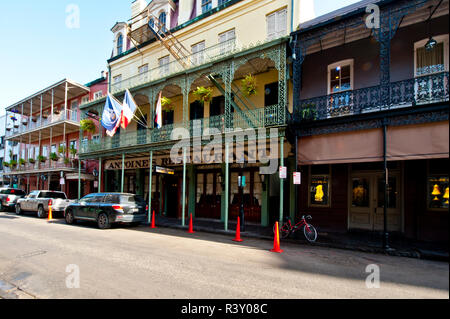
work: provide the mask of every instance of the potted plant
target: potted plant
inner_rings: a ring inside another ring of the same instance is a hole
[[[311,103],[311,104],[302,105],[300,111],[301,119],[304,120],[313,120],[317,119],[317,114],[316,105]]]
[[[8,168],[10,167],[10,166],[9,162],[4,162],[3,165]]]
[[[11,126],[7,126],[6,129],[7,131],[11,131],[12,127]]]
[[[36,161],[34,161],[36,160],[32,158],[28,158],[30,159],[28,160],[30,164],[33,164],[34,165]]]
[[[37,157],[37,160],[41,163],[45,163],[47,160],[48,159],[44,156],[40,155]]]
[[[37,117],[36,116],[32,116],[31,119],[33,122],[37,122]]]
[[[61,145],[58,147],[58,153],[62,155],[66,153],[66,149],[65,146]]]
[[[59,114],[60,114],[61,111],[57,108],[54,108],[54,112],[53,110],[54,114],[58,115]]]
[[[26,162],[25,159],[21,158],[19,160],[19,165],[24,166],[25,166]]]
[[[248,97],[252,96],[257,94],[256,86],[257,88],[256,79],[250,74],[248,74],[241,82],[241,90],[245,96],[246,95]]]
[[[22,125],[26,126],[28,123],[28,119],[24,118],[22,118]]]
[[[12,168],[16,168],[17,166],[17,161],[15,160],[11,160],[9,163],[9,164]]]
[[[64,164],[67,165],[70,163],[70,162],[69,158],[65,157],[64,158]]]
[[[162,108],[163,108],[169,111],[173,110],[173,106],[172,101],[171,99],[166,97],[162,97],[161,102],[161,104]]]
[[[206,88],[202,86],[203,87],[197,87],[197,88],[193,93],[194,97],[199,101],[203,103],[208,102],[211,100],[212,96],[212,88]]]
[[[14,122],[14,126],[13,124],[14,128],[19,128],[19,123],[18,122]]]
[[[53,161],[55,161],[55,162],[59,160],[59,156],[55,153],[51,153],[50,155],[50,159]]]
[[[72,147],[71,146],[70,153],[74,158],[77,154],[77,149],[76,149]]]
[[[80,121],[80,126],[81,130],[89,133],[94,134],[96,131],[96,127],[94,122],[90,119],[85,119]]]

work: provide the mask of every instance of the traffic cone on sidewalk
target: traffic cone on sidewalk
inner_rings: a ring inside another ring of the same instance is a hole
[[[280,247],[279,227],[278,222],[277,221],[275,227],[276,230],[274,238],[274,248],[271,250],[269,251],[277,253],[282,253],[283,251]]]
[[[157,228],[155,224],[155,212],[153,209],[152,220],[151,227],[149,228],[153,229]]]
[[[192,214],[190,214],[190,218],[189,229],[188,233],[192,234],[196,232],[193,230],[193,223]]]
[[[52,206],[51,201],[48,206],[49,210],[48,215],[48,222],[51,222],[53,220],[52,215]]]
[[[236,235],[235,239],[232,240],[236,242],[241,242],[243,241],[240,236],[240,217],[237,217],[237,222]]]

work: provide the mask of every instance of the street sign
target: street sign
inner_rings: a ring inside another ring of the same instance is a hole
[[[299,172],[294,172],[293,175],[293,179],[294,185],[301,185],[301,173]]]
[[[279,169],[280,175],[280,179],[286,179],[287,177],[287,167],[280,167],[280,171]]]
[[[172,169],[156,166],[155,169],[156,173],[172,175],[176,174],[174,173],[176,172]]]
[[[60,185],[65,185],[65,179],[64,178],[60,178]]]
[[[94,188],[98,188],[98,181],[94,181]]]

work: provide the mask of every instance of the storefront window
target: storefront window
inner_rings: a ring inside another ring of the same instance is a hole
[[[201,199],[204,192],[204,174],[198,174],[197,177],[197,185],[196,200],[197,204],[200,204]]]
[[[430,176],[428,179],[428,208],[435,209],[448,209],[449,205],[449,179],[448,175],[444,176]]]
[[[330,206],[329,195],[329,187],[330,179],[329,175],[312,175],[311,179],[310,190],[310,204],[316,206]]]
[[[353,178],[352,183],[352,206],[355,207],[369,207],[370,203],[369,202],[369,196],[370,192],[369,181],[367,178]]]

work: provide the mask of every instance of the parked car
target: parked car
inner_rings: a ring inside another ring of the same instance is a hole
[[[116,223],[129,224],[138,224],[147,220],[148,212],[148,207],[143,198],[135,194],[117,193],[98,193],[87,195],[80,200],[68,205],[65,210],[65,219],[67,224],[73,224],[78,220],[95,221],[100,229],[106,229],[110,228],[112,224]]]
[[[65,209],[72,201],[69,200],[64,192],[50,191],[41,191],[33,191],[27,196],[18,200],[16,206],[16,214],[19,215],[25,212],[36,212],[39,218],[43,218],[47,217],[49,210],[49,205],[53,206],[52,207],[52,214],[63,213]]]
[[[17,202],[20,198],[25,198],[26,194],[23,190],[19,189],[9,188],[0,188],[0,211],[12,209],[14,209]]]

